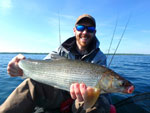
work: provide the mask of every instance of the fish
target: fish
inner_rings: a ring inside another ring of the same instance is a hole
[[[70,91],[70,85],[73,83],[85,83],[86,85],[91,87],[92,88],[85,93],[84,104],[84,109],[87,109],[93,106],[98,98],[100,94],[109,93],[122,93],[129,94],[133,92],[134,90],[134,85],[129,81],[122,77],[117,73],[110,69],[104,66],[100,66],[100,65],[88,62],[77,60],[73,60],[65,58],[55,58],[57,59],[48,60],[44,60],[26,59],[20,60],[18,64],[19,66],[23,71],[23,78],[30,78],[41,83],[49,85],[54,87],[60,89],[67,91]]]

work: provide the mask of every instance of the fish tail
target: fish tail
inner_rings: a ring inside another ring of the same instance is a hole
[[[87,91],[84,96],[84,106],[83,107],[85,110],[92,107],[96,102],[100,94],[100,89],[96,88],[87,88]]]

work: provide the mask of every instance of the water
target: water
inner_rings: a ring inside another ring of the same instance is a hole
[[[7,73],[7,65],[12,58],[18,54],[0,54],[0,103],[1,105],[4,101],[10,94],[23,80],[19,77],[10,77]],[[23,54],[27,57],[25,58],[42,59],[46,56],[46,55],[47,54]]]
[[[149,100],[135,101],[135,103],[130,104],[126,104],[126,105],[121,107],[117,109],[118,112],[116,113],[150,113],[150,78],[150,55],[116,55],[111,64],[110,68],[114,70],[122,76],[127,79],[131,81],[135,86],[135,90],[133,94],[127,94],[129,95],[121,94],[112,94],[112,97],[113,103],[119,102],[119,101],[127,98],[128,97],[133,96],[133,95],[142,93],[149,92]],[[111,56],[109,56],[108,61],[109,62]]]
[[[124,94],[112,94],[112,99],[113,103],[116,103],[128,97],[138,94],[146,92],[150,92],[150,55],[116,55],[114,58],[112,63],[111,64],[110,68],[114,70],[122,76],[127,79],[131,81],[135,86],[135,90],[133,94],[128,94],[130,95]],[[7,73],[7,65],[10,60],[15,56],[18,54],[0,54],[0,103],[1,105],[4,101],[9,95],[23,80],[19,77],[10,77]],[[117,109],[118,113],[150,113],[150,100],[144,100],[146,101],[135,102],[135,104],[128,104]],[[38,59],[42,59],[47,55],[45,54],[23,54],[28,58]],[[108,62],[110,61],[110,57],[112,56],[108,56]]]

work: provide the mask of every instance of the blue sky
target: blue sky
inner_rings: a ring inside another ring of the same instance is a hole
[[[92,15],[96,19],[97,25],[97,31],[96,35],[100,42],[100,47],[103,52],[107,53],[117,19],[118,17],[118,24],[115,35],[111,50],[111,53],[113,53],[121,36],[122,32],[130,14],[132,14],[130,21],[122,41],[118,49],[117,53],[137,53],[150,54],[150,0],[0,0],[0,52],[49,52],[56,49],[59,45],[59,18],[58,13],[59,11],[60,18],[61,40],[62,42],[68,38],[74,35],[73,30],[74,24],[76,19],[79,15],[87,13]]]

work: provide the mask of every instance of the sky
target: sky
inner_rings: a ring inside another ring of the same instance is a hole
[[[110,53],[113,53],[121,37],[126,24],[130,15],[131,15],[130,20],[122,40],[116,53],[129,53],[150,54],[150,0],[0,0],[0,52],[29,52],[46,53],[57,49],[60,45],[59,36],[61,37],[61,42],[65,41],[68,38],[74,36],[73,29],[74,25],[76,21],[77,17],[83,14],[90,14],[95,18],[96,22],[96,31],[97,29],[96,35],[100,42],[100,47],[103,52],[107,54],[109,47],[113,34],[116,22],[118,23],[116,29],[116,30],[110,51]],[[60,33],[59,30],[59,19],[60,21]]]

